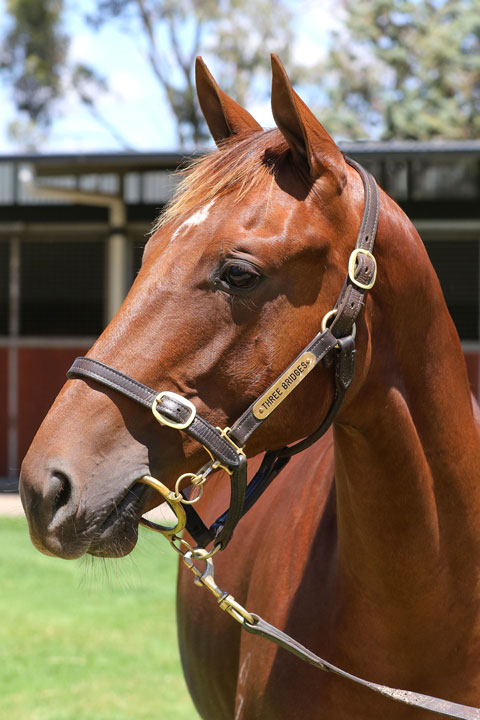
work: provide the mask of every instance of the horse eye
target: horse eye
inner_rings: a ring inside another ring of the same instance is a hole
[[[260,279],[260,274],[251,267],[240,263],[229,263],[224,269],[221,275],[221,279],[231,287],[242,289],[249,289],[254,287]]]

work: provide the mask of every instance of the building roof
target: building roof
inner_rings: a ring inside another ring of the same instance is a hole
[[[374,141],[338,142],[341,149],[348,154],[357,155],[386,155],[407,156],[422,154],[430,156],[451,155],[467,155],[476,154],[480,155],[480,139],[478,140],[461,140],[411,141],[407,140],[399,141]]]
[[[78,152],[74,153],[0,155],[0,162],[13,162],[17,164],[31,164],[35,166],[37,174],[47,176],[71,175],[95,173],[108,173],[168,170],[178,167],[188,158],[193,156],[185,153],[173,152],[121,152],[89,153]]]
[[[85,152],[38,154],[18,154],[0,155],[0,163],[13,162],[17,164],[26,163],[35,165],[37,175],[52,176],[97,173],[119,173],[162,170],[170,170],[181,165],[188,159],[199,153],[195,151],[189,152]],[[420,141],[343,141],[338,144],[345,153],[360,157],[374,157],[387,156],[406,157],[414,155],[443,156],[451,156],[480,155],[480,138],[479,140],[433,141],[428,142]]]

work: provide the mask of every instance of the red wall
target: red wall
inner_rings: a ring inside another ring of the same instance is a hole
[[[7,375],[8,365],[8,351],[4,348],[0,348],[0,477],[6,477],[8,473],[7,462],[7,446],[8,428],[7,405],[7,389],[8,379]]]
[[[57,348],[53,349],[23,348],[19,351],[19,411],[18,436],[19,467],[38,428],[53,402],[56,396],[66,380],[66,373],[77,355],[85,355],[88,348],[79,346],[75,348]]]

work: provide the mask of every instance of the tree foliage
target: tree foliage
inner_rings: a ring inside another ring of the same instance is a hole
[[[68,45],[67,38],[61,27],[61,18],[64,7],[63,0],[43,0],[37,3],[30,0],[7,0],[6,8],[11,20],[4,37],[0,57],[0,69],[10,85],[15,104],[21,114],[27,117],[32,125],[48,126],[52,118],[52,107],[60,95],[62,82],[61,76]]]
[[[158,105],[167,104],[176,124],[179,145],[197,145],[208,137],[205,124],[196,100],[193,73],[195,56],[202,53],[212,58],[215,72],[225,90],[231,92],[241,102],[251,101],[251,88],[268,87],[261,80],[262,72],[266,80],[270,51],[279,52],[287,63],[292,39],[290,6],[287,0],[95,0],[93,12],[84,18],[94,30],[113,22],[140,47],[159,88]],[[73,66],[68,61],[68,39],[62,29],[63,0],[8,0],[7,9],[13,22],[7,36],[7,48],[1,66],[11,85],[17,109],[32,123],[47,127],[63,93],[69,88],[74,88],[85,107],[105,126],[107,121],[99,113],[97,101],[100,93],[109,91],[107,81],[101,74],[101,69],[84,64]],[[121,141],[114,127],[108,128]],[[150,112],[156,112],[153,97]]]
[[[95,31],[115,24],[143,53],[146,64],[157,83],[158,93],[144,111],[159,116],[167,107],[176,125],[179,146],[200,145],[208,136],[195,96],[193,73],[195,55],[204,54],[222,88],[246,106],[267,96],[270,83],[269,52],[280,54],[294,82],[302,82],[302,93],[314,98],[320,116],[332,133],[345,138],[480,138],[480,0],[339,0],[336,6],[341,18],[326,61],[309,72],[291,63],[290,50],[293,43],[293,12],[301,6],[291,0],[90,0],[91,13],[83,18]],[[101,114],[99,99],[110,90],[101,69],[86,62],[74,64],[69,55],[69,38],[64,24],[65,0],[5,0],[9,22],[0,51],[0,69],[8,83],[20,117],[12,129],[32,138],[38,129],[47,128],[61,111],[63,97],[73,89],[85,108],[126,148],[127,144],[114,126]],[[85,12],[83,3],[71,5],[79,17]]]
[[[189,142],[195,145],[209,137],[196,98],[193,73],[195,57],[202,53],[213,56],[217,76],[224,90],[231,92],[240,103],[248,102],[250,89],[258,73],[269,68],[269,52],[274,51],[282,54],[288,63],[292,38],[290,9],[286,0],[97,0],[97,11],[88,18],[92,26],[97,28],[107,23],[116,22],[129,34],[138,30],[143,41],[144,54],[176,120],[178,140],[182,146]]]
[[[326,79],[329,103],[322,116],[332,131],[345,137],[354,138],[373,136],[385,139],[480,138],[480,0],[343,0],[344,26],[341,32],[337,32],[323,74]]]

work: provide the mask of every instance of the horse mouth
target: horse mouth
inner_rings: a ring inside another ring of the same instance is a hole
[[[96,531],[94,538],[87,550],[88,554],[98,557],[121,557],[131,552],[135,546],[138,538],[138,525],[145,507],[145,499],[149,489],[146,485],[136,483],[127,490],[122,499],[112,507],[110,511]]]

